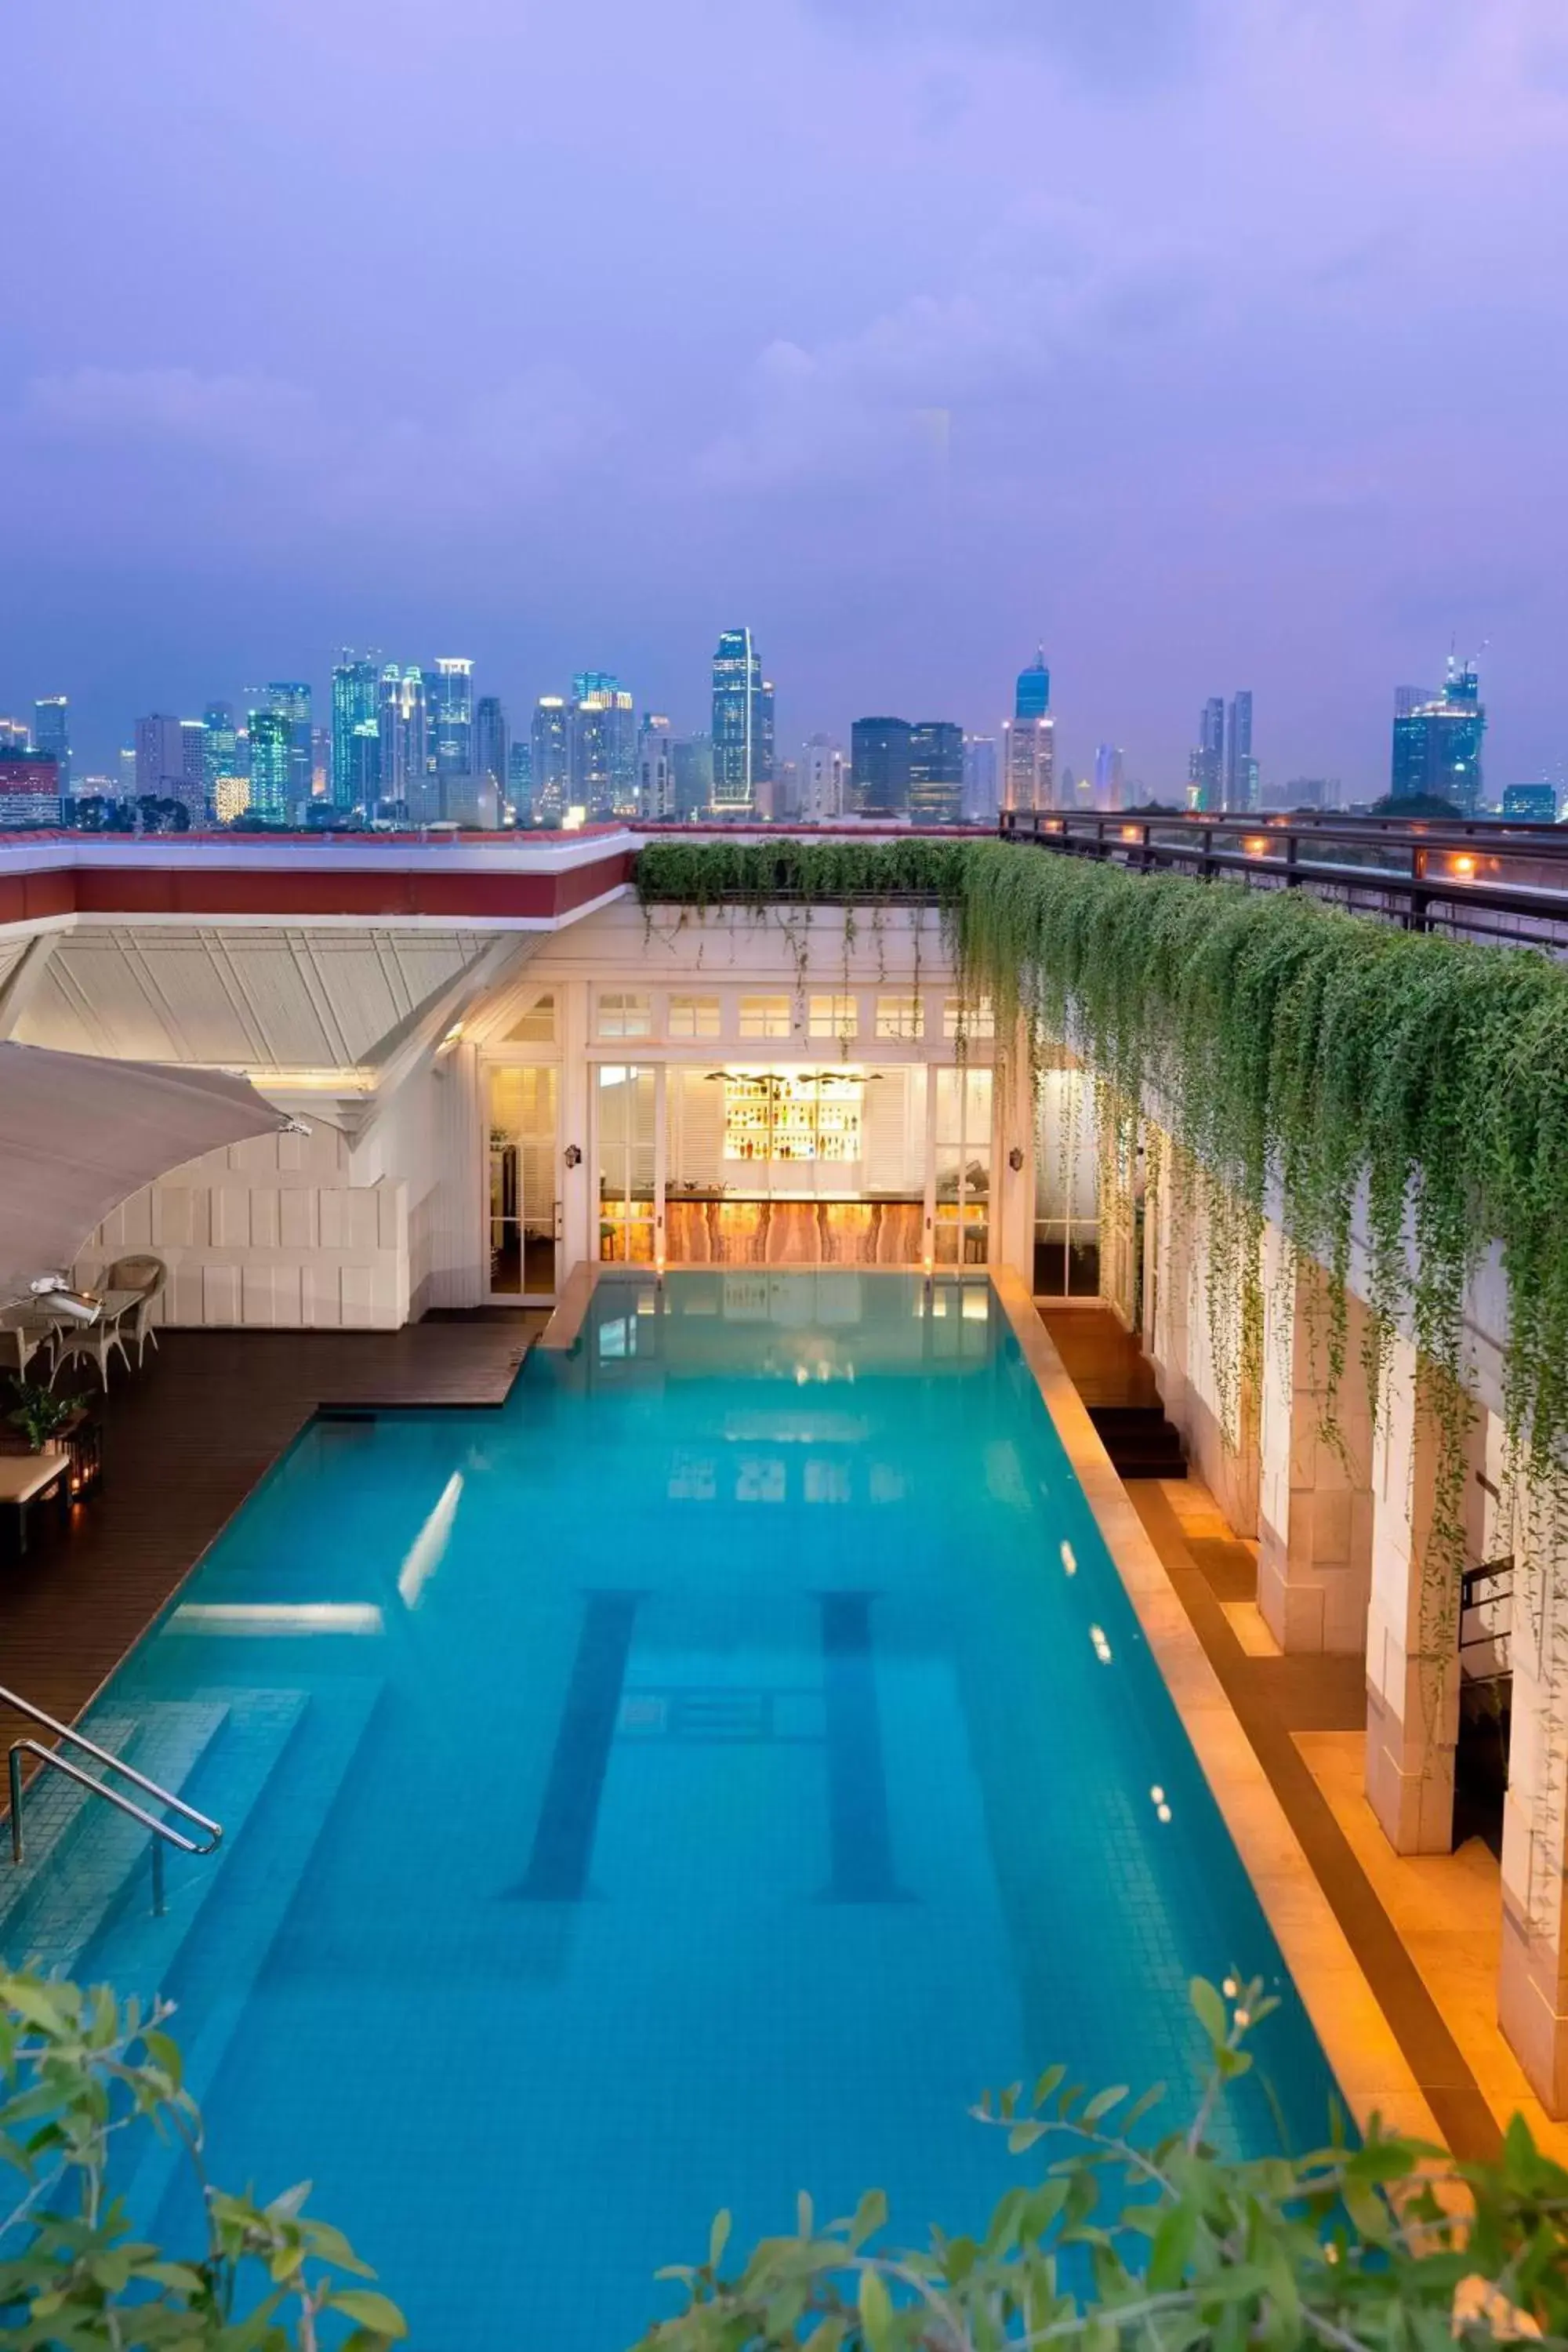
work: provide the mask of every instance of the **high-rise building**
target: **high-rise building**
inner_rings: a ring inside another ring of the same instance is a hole
[[[32,737],[34,748],[56,760],[61,798],[68,797],[71,790],[70,753],[68,698],[62,695],[35,700]]]
[[[1102,743],[1097,747],[1094,782],[1094,805],[1100,811],[1116,811],[1124,804],[1124,756],[1121,748],[1110,743]]]
[[[26,751],[33,747],[29,723],[15,718],[0,717],[0,756],[5,756],[17,751]]]
[[[927,721],[915,723],[909,733],[909,811],[913,822],[922,824],[955,824],[962,819],[964,776],[964,742],[963,728],[954,722]]]
[[[62,818],[60,775],[55,755],[41,749],[13,745],[0,751],[0,832],[18,826],[58,825]]]
[[[569,716],[570,803],[585,809],[590,820],[636,814],[637,803],[637,759],[636,715],[633,697],[611,673],[585,672],[574,677],[573,700]]]
[[[211,796],[214,814],[219,824],[231,824],[240,816],[247,813],[249,805],[250,785],[248,774],[220,774],[215,779]]]
[[[427,721],[424,674],[416,665],[400,670],[395,663],[383,668],[378,686],[378,724],[380,735],[380,797],[383,803],[401,810],[417,822],[427,821],[429,771]]]
[[[467,776],[474,772],[472,660],[468,658],[437,657],[427,690],[430,757],[438,778]]]
[[[563,697],[547,695],[538,698],[531,726],[531,807],[536,819],[558,823],[569,803],[571,779],[571,733],[569,709]]]
[[[238,751],[236,717],[233,705],[226,701],[211,701],[205,706],[203,716],[203,782],[208,803],[216,806],[217,780],[221,777],[235,777],[245,771]]]
[[[801,816],[807,823],[831,822],[844,814],[846,782],[846,761],[842,747],[823,732],[812,736],[805,745],[799,765]]]
[[[854,811],[864,814],[903,814],[910,805],[911,725],[900,717],[871,716],[853,721],[851,732],[851,798]]]
[[[373,717],[355,725],[347,743],[344,777],[347,797],[339,802],[334,785],[333,807],[342,810],[359,809],[373,813],[382,799],[382,730],[378,719]]]
[[[289,771],[286,808],[280,819],[268,818],[268,822],[291,822],[301,814],[313,795],[314,744],[311,712],[311,688],[304,681],[279,681],[268,684],[260,698],[265,710],[284,717],[289,724]],[[253,795],[251,814],[262,814]]]
[[[295,792],[293,724],[286,709],[251,709],[247,720],[249,792],[246,813],[270,825],[285,825],[291,822]]]
[[[1396,689],[1394,724],[1391,793],[1396,800],[1429,795],[1449,800],[1465,814],[1476,814],[1483,796],[1482,754],[1487,716],[1480,702],[1479,674],[1475,665],[1450,656],[1444,688],[1436,696],[1411,687]]]
[[[137,720],[133,766],[133,790],[136,799],[181,798],[188,790],[185,764],[185,743],[182,722],[176,716],[153,714]]]
[[[1502,792],[1500,812],[1503,817],[1536,823],[1556,824],[1558,814],[1558,788],[1550,781],[1506,786]]]
[[[712,664],[713,809],[717,813],[743,814],[757,808],[773,777],[774,688],[765,677],[749,628],[722,631]]]
[[[361,788],[364,773],[364,758],[355,740],[361,729],[378,726],[380,669],[374,654],[356,655],[350,647],[342,650],[331,674],[331,796],[334,808],[341,810],[374,805],[363,800]]]
[[[983,824],[994,823],[998,810],[997,744],[994,736],[970,735],[965,737],[963,814],[967,822]]]
[[[510,796],[510,732],[502,703],[498,696],[480,697],[475,708],[472,758],[474,772],[481,782],[492,788],[500,800]]]
[[[1017,674],[1013,716],[1005,731],[1003,792],[1003,807],[1015,812],[1043,811],[1056,806],[1055,727],[1050,709],[1050,678],[1042,646],[1034,663]]]
[[[644,822],[659,823],[669,821],[675,814],[675,798],[672,732],[668,717],[646,712],[639,730],[637,746],[637,814]]]
[[[1230,813],[1247,813],[1258,808],[1258,765],[1252,755],[1253,696],[1250,690],[1237,690],[1228,708],[1225,741],[1225,785],[1223,807]]]
[[[181,720],[182,760],[180,800],[189,812],[193,825],[205,821],[208,805],[205,770],[206,731],[204,719],[189,719]]]
[[[1199,741],[1189,759],[1188,787],[1188,808],[1201,812],[1218,812],[1224,805],[1226,733],[1226,708],[1223,697],[1212,697],[1205,702],[1200,720]]]
[[[712,804],[714,771],[712,740],[710,735],[700,734],[679,740],[673,745],[672,759],[676,816],[683,821],[698,816]]]
[[[533,762],[531,742],[519,738],[510,745],[507,767],[507,798],[515,822],[521,822],[532,814],[533,782]]]
[[[1019,721],[1043,719],[1050,714],[1050,677],[1042,645],[1037,652],[1036,661],[1019,673],[1016,684],[1014,718]]]

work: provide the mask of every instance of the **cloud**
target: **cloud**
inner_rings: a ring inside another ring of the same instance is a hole
[[[162,441],[267,461],[283,461],[301,439],[315,436],[320,425],[311,395],[298,386],[258,376],[203,375],[188,368],[127,370],[88,365],[67,374],[37,377],[23,389],[22,415],[25,425],[48,438],[65,437],[95,442]]]

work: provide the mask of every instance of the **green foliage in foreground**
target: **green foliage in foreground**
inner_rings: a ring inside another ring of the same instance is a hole
[[[1259,1987],[1196,1983],[1192,1997],[1210,2045],[1209,2074],[1190,2126],[1149,2141],[1138,2126],[1162,2092],[1133,2101],[1122,2087],[1089,2096],[1054,2067],[1026,2097],[1020,2085],[974,2111],[1032,2163],[1030,2180],[1004,2195],[983,2238],[933,2236],[917,2252],[885,2247],[886,2201],[868,2194],[853,2218],[819,2227],[803,2199],[795,2233],[769,2239],[728,2266],[729,2215],[719,2215],[703,2263],[670,2273],[689,2297],[683,2312],[650,2331],[640,2352],[1014,2352],[1050,2344],[1070,2352],[1445,2352],[1525,2336],[1568,2342],[1568,2174],[1541,2155],[1517,2118],[1497,2165],[1457,2165],[1423,2143],[1374,2131],[1359,2146],[1340,2137],[1311,2156],[1233,2162],[1215,2154],[1209,2137],[1227,2085],[1251,2064],[1245,2038],[1272,2006]]]
[[[378,2352],[406,2336],[405,2320],[339,2231],[305,2215],[306,2183],[265,2203],[219,2191],[205,2179],[200,2114],[182,2086],[179,2051],[164,2031],[169,2011],[25,1973],[0,1975],[0,2159],[16,2179],[8,2212],[0,2199],[0,2347],[5,2352],[132,2352],[132,2347],[200,2347],[208,2352],[317,2352],[325,2315],[334,2315],[331,2342],[344,2352]],[[136,2237],[107,2179],[111,2147],[120,2162],[132,2159],[140,2137],[153,2133],[176,2139],[199,2182],[206,2216],[205,2245],[177,2259]]]

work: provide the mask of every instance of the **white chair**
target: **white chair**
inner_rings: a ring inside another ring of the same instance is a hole
[[[40,1314],[34,1305],[17,1304],[0,1309],[0,1365],[14,1370],[17,1380],[25,1379],[28,1363],[34,1355],[47,1348],[57,1334],[58,1327],[52,1319]]]
[[[128,1307],[110,1318],[100,1316],[91,1324],[56,1325],[56,1355],[48,1386],[54,1387],[62,1365],[80,1355],[97,1364],[105,1391],[108,1385],[108,1361],[110,1349],[118,1349],[129,1372],[131,1362],[122,1332],[128,1324],[133,1328],[137,1307]]]
[[[140,1370],[148,1342],[158,1349],[157,1332],[153,1320],[153,1309],[164,1290],[168,1272],[164,1261],[149,1253],[125,1256],[110,1265],[103,1278],[103,1287],[108,1291],[123,1290],[141,1292],[139,1303],[123,1318],[137,1346],[137,1363]]]

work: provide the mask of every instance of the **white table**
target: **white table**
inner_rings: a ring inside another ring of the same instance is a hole
[[[0,1454],[0,1509],[14,1514],[16,1553],[24,1556],[28,1549],[28,1514],[36,1505],[54,1501],[63,1512],[68,1509],[70,1459],[68,1452],[46,1454]]]
[[[141,1290],[113,1289],[100,1294],[100,1310],[91,1322],[85,1322],[64,1312],[48,1308],[48,1295],[45,1293],[39,1302],[53,1328],[57,1348],[56,1370],[64,1357],[64,1343],[77,1338],[89,1343],[88,1348],[71,1352],[89,1352],[95,1356],[105,1389],[107,1385],[107,1352],[121,1318],[140,1305],[145,1294]],[[121,1350],[129,1368],[130,1360],[121,1341]]]

